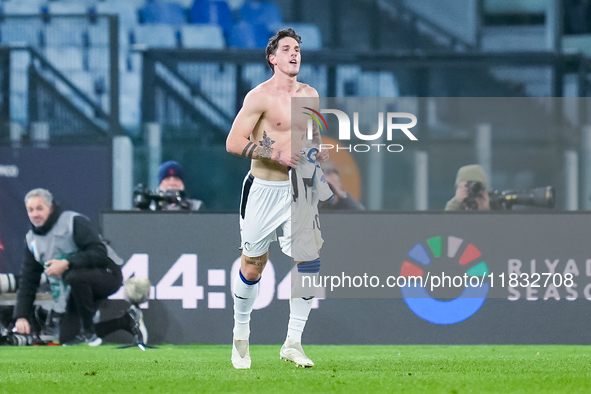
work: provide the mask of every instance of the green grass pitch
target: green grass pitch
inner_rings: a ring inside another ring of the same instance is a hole
[[[62,347],[0,347],[0,393],[169,393],[323,393],[327,392],[360,393],[382,393],[587,393],[591,392],[591,348],[587,346],[546,345],[476,346],[416,346],[400,345],[378,346],[339,346],[311,345],[305,346],[306,354],[316,362],[315,368],[303,369],[279,359],[280,345],[251,345],[252,368],[248,370],[236,370],[230,365],[230,345],[190,345],[184,346],[164,345],[144,352],[138,348],[120,349],[113,345],[104,345],[98,348],[84,346]]]

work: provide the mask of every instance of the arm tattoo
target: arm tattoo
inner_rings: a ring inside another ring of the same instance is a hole
[[[255,145],[251,142],[249,142],[245,147],[241,155],[242,156],[246,156],[248,149],[253,145]]]
[[[273,150],[272,146],[275,142],[275,141],[268,137],[266,131],[263,131],[263,138],[260,142],[260,146],[257,150],[258,155],[262,158],[264,158],[271,159]]]
[[[245,147],[241,155],[241,156],[246,157],[250,159],[252,159],[253,152],[254,152],[257,147],[257,145],[251,142],[249,142]]]
[[[252,159],[253,153],[257,147],[256,143],[255,145],[254,143],[252,147],[249,151],[248,154],[248,158],[251,159]]]
[[[321,138],[320,131],[319,127],[317,123],[313,123],[313,136],[312,140],[315,145],[319,145],[322,144],[322,140]]]

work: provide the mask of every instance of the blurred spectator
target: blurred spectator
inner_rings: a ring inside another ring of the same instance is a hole
[[[324,175],[335,198],[319,204],[319,209],[324,210],[343,210],[356,211],[365,210],[364,206],[350,195],[347,191],[343,189],[339,171],[334,166],[328,165],[322,167],[323,169]]]
[[[483,168],[479,165],[467,165],[460,168],[458,171],[455,183],[455,196],[445,205],[445,211],[480,210],[489,210],[490,208],[488,180]]]
[[[175,161],[168,161],[161,164],[159,169],[158,176],[159,187],[157,191],[153,192],[143,189],[141,184],[134,193],[134,208],[156,211],[162,210],[169,211],[177,211],[181,210],[192,211],[197,211],[203,209],[203,201],[195,199],[188,198],[185,193],[185,172],[181,164]]]
[[[185,189],[184,180],[184,169],[177,161],[168,161],[161,164],[158,175],[159,186],[159,190],[164,192],[171,191],[179,191],[184,193]],[[189,204],[189,210],[195,211],[203,208],[203,201],[195,199],[188,198],[183,194],[185,200]],[[173,203],[166,205],[165,210],[179,210],[186,209],[180,204]]]

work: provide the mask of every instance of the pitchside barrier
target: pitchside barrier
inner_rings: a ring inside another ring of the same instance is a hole
[[[590,322],[591,298],[591,252],[588,240],[591,229],[591,213],[416,213],[406,214],[369,212],[347,214],[339,213],[321,214],[322,234],[325,242],[321,252],[321,277],[314,285],[324,285],[315,301],[303,337],[305,343],[332,344],[586,344],[591,342]],[[149,301],[142,305],[151,343],[197,343],[229,344],[232,338],[233,308],[231,285],[240,263],[238,214],[224,214],[165,212],[112,212],[102,214],[102,233],[124,260],[124,276],[148,277],[153,285]],[[274,243],[270,252],[270,260],[263,275],[251,322],[251,344],[274,344],[283,342],[287,328],[291,282],[291,262]],[[110,298],[123,299],[120,291]]]

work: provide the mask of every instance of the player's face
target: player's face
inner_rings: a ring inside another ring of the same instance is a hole
[[[299,71],[301,60],[300,47],[297,41],[290,37],[285,37],[279,41],[277,50],[272,61],[275,67],[275,72],[280,71],[292,76],[296,76]]]
[[[172,190],[180,190],[184,191],[184,184],[182,180],[178,177],[174,176],[170,176],[163,179],[159,187],[161,191]]]
[[[26,206],[28,215],[31,222],[35,227],[39,227],[44,225],[51,213],[53,209],[47,206],[44,201],[42,197],[33,197],[28,200]]]

